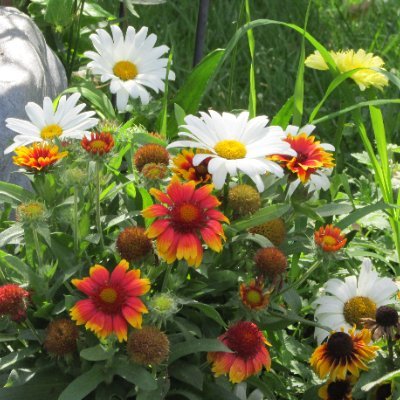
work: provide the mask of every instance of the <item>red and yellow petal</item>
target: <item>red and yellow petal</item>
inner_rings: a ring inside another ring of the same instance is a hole
[[[167,215],[169,211],[166,207],[160,204],[155,204],[148,207],[141,212],[142,215],[146,218],[154,218]]]
[[[169,196],[158,189],[153,188],[149,190],[150,194],[160,202],[163,203],[167,204],[170,206],[174,205],[173,204],[173,202]]]
[[[110,277],[110,273],[109,272],[104,266],[96,264],[96,265],[90,268],[89,273],[90,277],[98,284],[103,284],[108,281]]]
[[[114,269],[112,273],[111,272],[110,283],[113,285],[119,283],[124,280],[126,276],[126,272],[129,268],[129,264],[126,260],[122,259],[119,263]]]
[[[208,228],[204,228],[200,230],[201,235],[205,243],[214,251],[219,252],[222,250],[222,246],[221,237],[216,234],[212,229]]]
[[[122,308],[122,313],[124,317],[132,327],[139,329],[141,328],[142,324],[142,313],[139,312],[130,307],[126,306]]]
[[[82,279],[74,279],[71,281],[74,286],[79,290],[89,296],[93,295],[96,291],[97,290],[97,286],[95,282],[89,277],[86,277]]]
[[[167,229],[170,225],[170,221],[165,219],[161,219],[153,222],[146,231],[146,234],[150,240],[157,237]]]
[[[89,321],[97,311],[96,307],[95,306],[91,299],[83,299],[85,300],[80,300],[70,309],[70,313],[71,319],[76,321],[77,325],[82,325]]]
[[[127,339],[127,323],[125,319],[121,316],[117,314],[113,316],[113,331],[117,337],[119,342],[126,341]]]
[[[229,373],[229,378],[232,383],[239,383],[246,379],[247,379],[248,375],[247,374],[247,367],[246,362],[243,358],[237,357],[231,366]]]

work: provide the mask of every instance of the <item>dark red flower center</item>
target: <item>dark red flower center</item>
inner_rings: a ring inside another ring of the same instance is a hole
[[[243,321],[245,322],[240,322],[228,329],[224,336],[224,342],[230,349],[238,354],[242,358],[246,359],[254,357],[259,351],[261,346],[263,346],[263,336],[256,325],[247,321]]]
[[[345,400],[347,395],[350,393],[351,389],[350,383],[347,381],[335,381],[337,382],[333,382],[329,383],[327,390],[328,394],[328,400]]]
[[[118,287],[114,286],[106,285],[108,286],[102,286],[94,297],[94,301],[96,305],[96,307],[105,313],[110,314],[114,314],[120,311],[122,306],[125,301],[125,296],[121,292]]]
[[[197,205],[190,203],[185,202],[181,204],[177,204],[172,208],[171,213],[171,218],[174,229],[185,232],[190,231],[201,228],[203,226],[204,218],[205,218],[203,212]]]
[[[382,306],[377,309],[376,314],[376,323],[384,327],[388,327],[395,326],[398,324],[399,320],[398,313],[394,308],[387,306]]]
[[[327,344],[327,349],[330,356],[335,359],[339,359],[350,356],[352,354],[354,346],[351,336],[344,332],[334,332],[329,338]]]

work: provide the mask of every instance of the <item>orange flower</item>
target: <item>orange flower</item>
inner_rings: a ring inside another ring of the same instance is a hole
[[[38,142],[28,147],[22,146],[15,149],[16,156],[13,157],[13,162],[17,165],[25,168],[31,171],[39,171],[44,170],[54,164],[59,160],[67,156],[68,152],[67,151],[61,152],[58,151],[58,146],[44,142]]]
[[[114,140],[111,133],[107,132],[91,132],[91,136],[90,139],[85,136],[81,142],[81,146],[89,153],[95,155],[102,156],[110,152],[114,146]]]
[[[174,178],[165,193],[153,188],[149,191],[156,199],[166,205],[158,204],[152,205],[141,212],[145,218],[158,218],[150,226],[146,232],[150,239],[157,238],[157,247],[158,253],[168,264],[178,260],[185,259],[190,266],[198,267],[202,261],[203,253],[201,238],[213,251],[220,252],[222,248],[222,239],[226,239],[220,221],[230,222],[221,212],[215,209],[220,203],[216,197],[210,194],[214,185],[206,185],[196,190],[195,182],[182,183]]]
[[[126,260],[121,260],[110,275],[109,271],[104,267],[100,265],[93,266],[90,270],[90,277],[71,280],[77,289],[86,294],[89,298],[77,302],[70,311],[71,318],[79,325],[85,324],[86,328],[94,332],[101,338],[105,338],[113,333],[115,334],[120,342],[127,339],[127,323],[136,328],[141,328],[142,320],[142,313],[148,313],[147,308],[139,298],[141,296],[148,292],[150,288],[150,283],[148,279],[140,279],[140,270],[132,270],[128,271],[129,265]]]
[[[328,375],[330,379],[334,381],[338,379],[345,380],[348,374],[359,377],[359,370],[368,370],[366,363],[370,361],[376,357],[376,351],[380,347],[369,345],[371,338],[371,332],[367,329],[363,329],[362,331],[355,333],[355,328],[351,328],[346,334],[343,330],[331,333],[327,341],[321,345],[315,350],[310,359],[310,363],[313,368],[321,379]]]
[[[244,305],[251,309],[255,310],[259,310],[268,307],[270,297],[268,293],[263,293],[264,286],[253,279],[248,286],[244,283],[240,285],[239,291],[240,297]]]
[[[324,227],[320,227],[319,230],[314,232],[314,239],[316,244],[321,247],[323,251],[328,252],[335,252],[339,250],[344,247],[347,241],[346,237],[341,233],[341,229],[333,226],[334,225],[327,225]]]
[[[271,364],[271,358],[265,344],[269,344],[263,334],[254,323],[247,321],[241,321],[230,327],[223,335],[217,338],[233,352],[208,352],[208,361],[213,364],[212,369],[216,377],[229,373],[229,378],[232,383],[237,383],[241,382],[249,377],[258,373],[262,370],[263,366],[269,371]]]
[[[197,166],[193,166],[193,159],[195,155],[194,150],[188,149],[190,150],[182,150],[182,152],[172,159],[173,164],[172,171],[180,178],[186,181],[194,181],[196,184],[201,183],[205,183],[211,180],[211,176],[208,172],[207,166],[210,158],[206,159]],[[196,151],[197,154],[200,151]]]
[[[295,136],[288,134],[286,139],[285,139],[298,154],[294,157],[282,155],[276,155],[271,158],[276,161],[281,161],[282,165],[297,176],[302,183],[306,183],[310,178],[310,175],[316,172],[317,169],[324,168],[333,168],[335,164],[333,162],[333,155],[325,151],[323,147],[321,146],[319,141],[317,141],[315,136],[309,136],[305,133],[301,133]]]

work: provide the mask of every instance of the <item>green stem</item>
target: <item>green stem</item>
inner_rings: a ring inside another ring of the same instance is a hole
[[[173,264],[167,264],[167,267],[164,276],[161,292],[165,292],[166,291],[168,287],[168,283],[172,268]]]
[[[34,241],[35,248],[37,255],[39,267],[42,268],[43,266],[43,261],[40,248],[40,245],[36,229],[35,230],[33,226],[32,228],[32,232]]]
[[[96,200],[95,198],[96,206],[96,225],[97,229],[100,239],[100,243],[103,248],[104,248],[104,242],[101,224],[100,195],[100,185],[101,171],[101,167],[100,169],[101,163],[98,161],[96,161],[96,174],[95,172],[96,178],[95,177],[96,183]]]
[[[318,260],[314,262],[314,263],[300,279],[283,289],[279,294],[280,295],[281,295],[290,290],[298,287],[313,274],[315,270],[319,267],[320,263],[320,260]]]
[[[391,370],[392,369],[394,369],[394,358],[393,345],[393,341],[391,337],[389,335],[387,339],[388,353],[388,357]]]
[[[74,245],[75,253],[78,254],[79,250],[79,235],[78,214],[78,190],[76,186],[74,186],[74,207],[73,211],[74,211],[73,217],[73,221],[74,227],[73,226],[74,241]]]
[[[42,344],[42,341],[40,337],[35,328],[31,322],[27,317],[25,321],[24,321],[26,325],[31,331],[33,334],[37,339],[40,344]]]

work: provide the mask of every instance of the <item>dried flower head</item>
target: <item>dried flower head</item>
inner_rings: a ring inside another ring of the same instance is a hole
[[[69,319],[64,318],[58,319],[51,322],[50,323],[47,328],[45,340],[43,345],[47,352],[55,356],[64,356],[72,353],[77,350],[77,341],[79,334],[76,324]]]
[[[12,321],[19,322],[26,318],[27,301],[30,295],[28,291],[15,284],[7,284],[0,286],[0,315],[9,316]]]
[[[284,253],[280,250],[274,247],[270,247],[266,248],[262,248],[258,250],[254,258],[255,264],[258,270],[262,273],[266,275],[270,280],[274,280],[285,272],[287,267],[287,259]]]
[[[128,339],[127,346],[127,352],[132,361],[138,364],[147,366],[148,365],[156,366],[162,364],[167,359],[169,352],[169,340],[166,334],[158,329],[157,327],[151,326],[145,326],[140,330],[136,330],[132,332]]]
[[[144,165],[141,172],[145,179],[149,181],[158,181],[162,180],[167,177],[168,173],[168,168],[165,164],[147,163],[149,164]]]
[[[254,187],[244,184],[240,184],[230,189],[228,193],[228,204],[233,210],[237,215],[242,216],[250,215],[259,210],[261,204],[261,200],[260,193]]]
[[[151,163],[169,165],[169,154],[167,150],[163,146],[156,144],[146,144],[137,150],[134,156],[134,163],[139,172],[142,172],[143,167],[147,164]]]
[[[268,239],[274,246],[280,246],[283,242],[286,236],[286,229],[284,220],[282,218],[278,218],[266,222],[260,225],[254,227],[249,230],[252,233],[261,235]]]
[[[118,235],[116,246],[121,257],[131,262],[138,262],[151,252],[152,248],[152,243],[145,233],[145,229],[140,227],[127,227]]]
[[[40,202],[36,201],[30,201],[32,202],[23,203],[18,206],[16,210],[16,217],[18,221],[25,223],[37,223],[45,220],[46,216],[46,210],[44,204]]]

